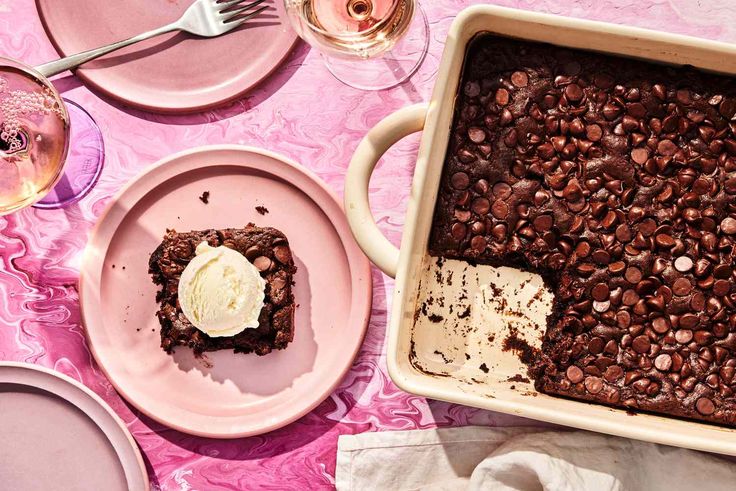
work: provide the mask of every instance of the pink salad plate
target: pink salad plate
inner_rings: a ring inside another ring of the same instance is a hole
[[[68,376],[31,364],[0,361],[0,484],[1,489],[30,491],[63,490],[84,490],[137,491],[150,489],[143,458],[135,442],[124,423],[102,399],[89,389]]]
[[[282,0],[268,0],[271,8],[234,31],[216,38],[200,38],[184,33],[171,33],[138,43],[84,65],[75,72],[87,85],[129,106],[151,111],[184,113],[204,110],[240,97],[269,75],[288,55],[297,38],[289,23]],[[119,0],[111,1],[89,0],[36,0],[37,9],[47,34],[59,54],[66,56],[128,38],[175,21],[192,4],[193,0]]]
[[[361,344],[370,316],[372,289],[369,262],[354,241],[342,208],[333,193],[313,174],[292,161],[268,151],[233,145],[198,148],[171,156],[143,172],[114,197],[93,231],[85,253],[80,280],[81,309],[88,341],[97,362],[121,395],[145,414],[167,426],[192,434],[220,439],[255,435],[279,428],[301,417],[323,401],[336,387],[350,367]],[[166,229],[185,231],[246,226],[249,222],[282,230],[289,240],[297,268],[294,291],[297,304],[294,341],[285,349],[260,357],[253,354],[236,354],[229,350],[210,352],[198,359],[190,349],[181,346],[170,356],[161,349],[155,297],[157,290],[148,273],[148,258],[161,241]],[[200,198],[206,190],[210,193],[207,205]],[[269,211],[262,215],[254,208],[264,206]]]

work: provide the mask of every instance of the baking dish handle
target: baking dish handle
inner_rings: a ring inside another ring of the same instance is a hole
[[[345,210],[353,234],[358,244],[371,261],[388,276],[395,277],[398,265],[399,251],[380,231],[375,222],[370,209],[368,191],[371,174],[379,160],[388,149],[404,137],[423,129],[428,107],[425,102],[403,108],[388,116],[371,129],[358,146],[348,168],[345,186]]]

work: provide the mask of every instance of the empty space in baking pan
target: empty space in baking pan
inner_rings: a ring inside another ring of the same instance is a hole
[[[410,353],[412,365],[423,373],[440,377],[451,377],[467,384],[482,384],[486,393],[488,382],[507,382],[519,389],[530,390],[532,386],[527,374],[527,367],[522,362],[523,351],[531,347],[539,348],[546,328],[546,318],[551,312],[553,296],[539,275],[505,267],[496,268],[484,265],[475,265],[462,261],[426,256],[421,272],[412,332],[412,349]]]

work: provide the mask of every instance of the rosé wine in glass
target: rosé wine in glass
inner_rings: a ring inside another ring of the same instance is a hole
[[[416,71],[426,55],[428,44],[428,24],[425,16],[416,0],[284,0],[293,26],[300,37],[323,53],[327,67],[335,77],[348,85],[365,90],[378,90],[394,86],[404,81]]]
[[[68,149],[70,127],[68,113],[58,93],[46,79],[28,67],[16,61],[0,57],[0,216],[31,205],[46,195],[54,186],[61,176]]]

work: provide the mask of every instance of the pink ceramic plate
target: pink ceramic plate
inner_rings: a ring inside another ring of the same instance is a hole
[[[273,8],[235,31],[216,38],[198,38],[182,33],[172,33],[139,43],[86,64],[76,72],[85,83],[126,104],[148,110],[167,112],[191,112],[208,108],[239,97],[271,73],[289,53],[297,38],[290,25],[281,0],[268,0]],[[118,41],[164,25],[177,19],[194,0],[119,0],[111,1],[89,0],[36,0],[37,8],[47,34],[59,53],[64,56]]]
[[[343,211],[332,192],[315,176],[289,160],[267,151],[237,146],[218,146],[195,149],[167,158],[132,181],[113,199],[90,238],[83,263],[80,290],[82,313],[91,350],[100,365],[119,392],[135,406],[161,423],[191,434],[222,438],[248,436],[273,430],[299,418],[328,397],[350,367],[367,327],[371,302],[371,279],[368,261],[353,240]],[[249,222],[278,228],[288,236],[298,269],[295,290],[296,301],[295,340],[285,349],[262,357],[219,351],[206,354],[206,359],[196,359],[188,348],[179,347],[173,356],[161,351],[155,297],[157,289],[148,275],[147,261],[168,228],[185,231],[213,228],[242,227]],[[198,198],[205,190],[210,192],[208,205]],[[263,217],[254,208],[263,205],[270,211]]]
[[[64,375],[39,366],[22,363],[0,362],[0,480],[2,489],[25,490],[73,489],[140,490],[150,489],[143,460],[136,444],[123,422],[102,399],[80,383]]]

